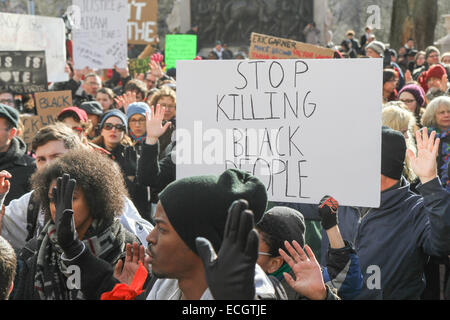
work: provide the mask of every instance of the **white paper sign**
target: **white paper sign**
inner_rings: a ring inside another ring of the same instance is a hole
[[[60,18],[56,18],[28,15],[0,13],[0,51],[45,51],[47,68],[47,78],[49,82],[54,82],[67,81],[69,78],[67,73],[65,73],[66,61],[65,28],[64,21]]]
[[[219,174],[229,168],[238,168],[257,176],[267,187],[269,200],[278,201],[317,204],[324,195],[331,195],[342,205],[378,207],[380,202],[382,78],[382,59],[321,59],[317,60],[246,60],[210,61],[177,61],[177,148],[176,152],[177,179],[189,176]]]
[[[127,64],[127,25],[128,13],[127,0],[73,0],[73,5],[78,8],[81,16],[79,21],[73,29],[73,41],[74,67],[81,70],[87,66],[93,69],[105,69],[114,68],[115,65],[121,68],[125,68]]]

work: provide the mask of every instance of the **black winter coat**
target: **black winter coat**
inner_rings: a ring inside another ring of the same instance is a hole
[[[17,199],[26,193],[30,191],[30,185],[29,181],[31,176],[36,170],[35,159],[27,155],[27,147],[23,140],[18,137],[14,137],[7,152],[3,153],[0,153],[0,171],[5,170],[9,172],[12,176],[10,180],[10,190],[5,199],[4,204],[6,207],[11,200]]]

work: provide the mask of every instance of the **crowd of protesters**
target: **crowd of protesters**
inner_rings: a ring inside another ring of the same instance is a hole
[[[396,51],[377,39],[367,27],[359,42],[352,29],[336,51],[336,58],[380,58],[384,60],[382,98],[381,203],[379,208],[339,206],[339,200],[328,194],[317,204],[268,202],[266,188],[258,178],[240,170],[230,169],[217,176],[204,176],[176,179],[176,70],[164,68],[164,51],[152,54],[148,72],[131,77],[128,68],[116,68],[101,74],[89,69],[73,70],[70,54],[67,65],[70,81],[50,84],[50,91],[68,90],[72,91],[73,105],[60,111],[56,123],[39,129],[29,146],[24,143],[20,114],[33,112],[32,97],[13,92],[0,92],[0,252],[0,299],[70,300],[75,299],[146,299],[150,300],[199,299],[329,299],[450,299],[450,180],[449,175],[450,131],[450,52],[442,53],[433,45],[417,51],[412,38]],[[219,40],[205,59],[246,59],[245,53],[231,51]],[[71,265],[80,268],[80,284],[70,286]]]

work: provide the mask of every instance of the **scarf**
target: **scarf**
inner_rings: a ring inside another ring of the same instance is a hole
[[[284,263],[279,269],[274,272],[269,274],[270,275],[275,277],[279,280],[280,280],[284,279],[283,272],[289,273],[291,270],[290,266],[286,263]]]
[[[85,300],[81,291],[77,289],[69,289],[67,286],[68,277],[74,275],[68,269],[61,259],[62,250],[57,242],[56,229],[54,222],[50,220],[45,226],[38,237],[38,246],[36,266],[36,271],[34,277],[34,289],[41,300]],[[99,221],[93,221],[86,234],[83,241],[86,247],[96,256],[113,265],[124,255],[125,247],[125,234],[124,230],[120,224],[119,220],[115,220],[113,223],[105,228]]]
[[[436,138],[440,138],[440,147],[438,156],[437,160],[438,168],[438,174],[444,187],[448,191],[450,191],[450,178],[448,175],[448,166],[450,162],[450,129],[444,130],[442,131],[436,128],[430,127],[428,132],[436,131]]]
[[[132,140],[138,142],[139,144],[143,144],[141,143],[145,142],[146,136],[146,134],[142,135],[143,136],[138,137],[133,133],[131,129],[129,130],[129,134]]]

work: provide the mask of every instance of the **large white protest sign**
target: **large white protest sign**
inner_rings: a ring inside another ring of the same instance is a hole
[[[73,6],[79,8],[80,20],[73,28],[73,45],[74,65],[76,69],[81,69],[88,67],[95,69],[107,69],[116,67],[125,68],[127,64],[127,27],[128,11],[127,0],[73,0]]]
[[[189,176],[219,174],[229,168],[237,168],[255,175],[267,186],[269,200],[302,203],[318,203],[323,196],[328,194],[334,197],[343,205],[378,207],[380,200],[382,80],[382,59],[322,59],[318,60],[273,60],[177,61],[177,148],[176,153],[177,179]]]
[[[0,51],[45,51],[47,71],[47,78],[49,82],[67,81],[69,78],[67,73],[65,73],[66,61],[65,30],[64,21],[60,18],[55,18],[29,15],[0,13]]]

